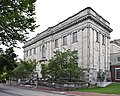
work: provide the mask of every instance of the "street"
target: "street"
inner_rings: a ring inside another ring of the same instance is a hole
[[[66,95],[60,94],[48,92],[44,92],[31,90],[27,89],[18,88],[11,86],[6,86],[2,84],[0,84],[0,96],[68,96]]]

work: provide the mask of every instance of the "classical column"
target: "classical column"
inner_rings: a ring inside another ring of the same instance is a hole
[[[87,69],[88,61],[88,36],[87,38],[88,34],[88,31],[86,27],[85,27],[83,31],[83,43],[82,41],[83,46],[82,51],[83,49],[83,68]]]
[[[89,34],[90,40],[90,45],[89,49],[90,55],[90,68],[94,68],[94,31],[91,27],[90,30],[90,36]]]
[[[87,28],[87,69],[90,69],[90,64],[91,66],[90,61],[90,50],[91,48],[90,43],[91,45],[90,38],[91,34],[90,33],[90,25],[88,23]]]
[[[79,51],[78,55],[79,53],[79,65],[82,69],[83,67],[83,30],[81,28],[78,32],[78,46],[79,44],[78,49],[78,53]]]

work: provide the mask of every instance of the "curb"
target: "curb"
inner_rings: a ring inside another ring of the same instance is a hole
[[[26,86],[28,87],[24,86],[18,86],[10,85],[13,87],[24,89],[35,91],[39,91],[49,93],[57,94],[69,96],[81,96],[79,95],[73,94],[69,94],[65,92],[61,91],[52,91],[46,90],[42,89],[44,90],[37,88],[33,87],[30,87]],[[11,86],[9,85],[4,85],[7,86]]]

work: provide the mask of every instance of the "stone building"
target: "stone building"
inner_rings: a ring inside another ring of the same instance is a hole
[[[78,61],[79,65],[78,66],[86,70],[85,73],[85,79],[91,81],[89,82],[96,81],[97,79],[97,73],[101,68],[106,74],[106,76],[108,76],[110,71],[110,34],[112,31],[112,29],[110,27],[110,23],[92,9],[93,8],[87,7],[76,14],[70,17],[54,26],[49,28],[43,32],[38,34],[33,38],[26,42],[24,46],[23,45],[24,51],[24,58],[25,60],[34,59],[39,62],[37,66],[36,67],[36,72],[38,72],[39,76],[40,77],[41,77],[41,73],[40,75],[41,69],[41,64],[42,64],[53,57],[54,56],[53,51],[57,50],[64,51],[69,49],[72,50],[76,50],[78,53],[79,60]]]
[[[115,40],[111,41],[110,42],[110,59],[111,63],[110,64],[111,74],[111,78],[113,82],[120,82],[120,39]]]

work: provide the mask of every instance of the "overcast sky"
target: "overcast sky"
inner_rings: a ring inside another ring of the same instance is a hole
[[[118,39],[120,39],[120,7],[120,1],[118,0],[37,0],[36,5],[36,10],[37,24],[41,25],[39,26],[41,27],[37,28],[35,33],[30,33],[29,36],[31,38],[35,36],[36,34],[41,32],[45,30],[49,27],[53,26],[64,20],[80,11],[85,8],[87,7],[91,7],[94,10],[105,19],[109,22],[110,22],[110,26],[113,30],[113,32],[111,34],[111,40]],[[18,48],[16,51],[18,55],[19,53],[19,58],[23,58],[23,50],[20,51]]]

